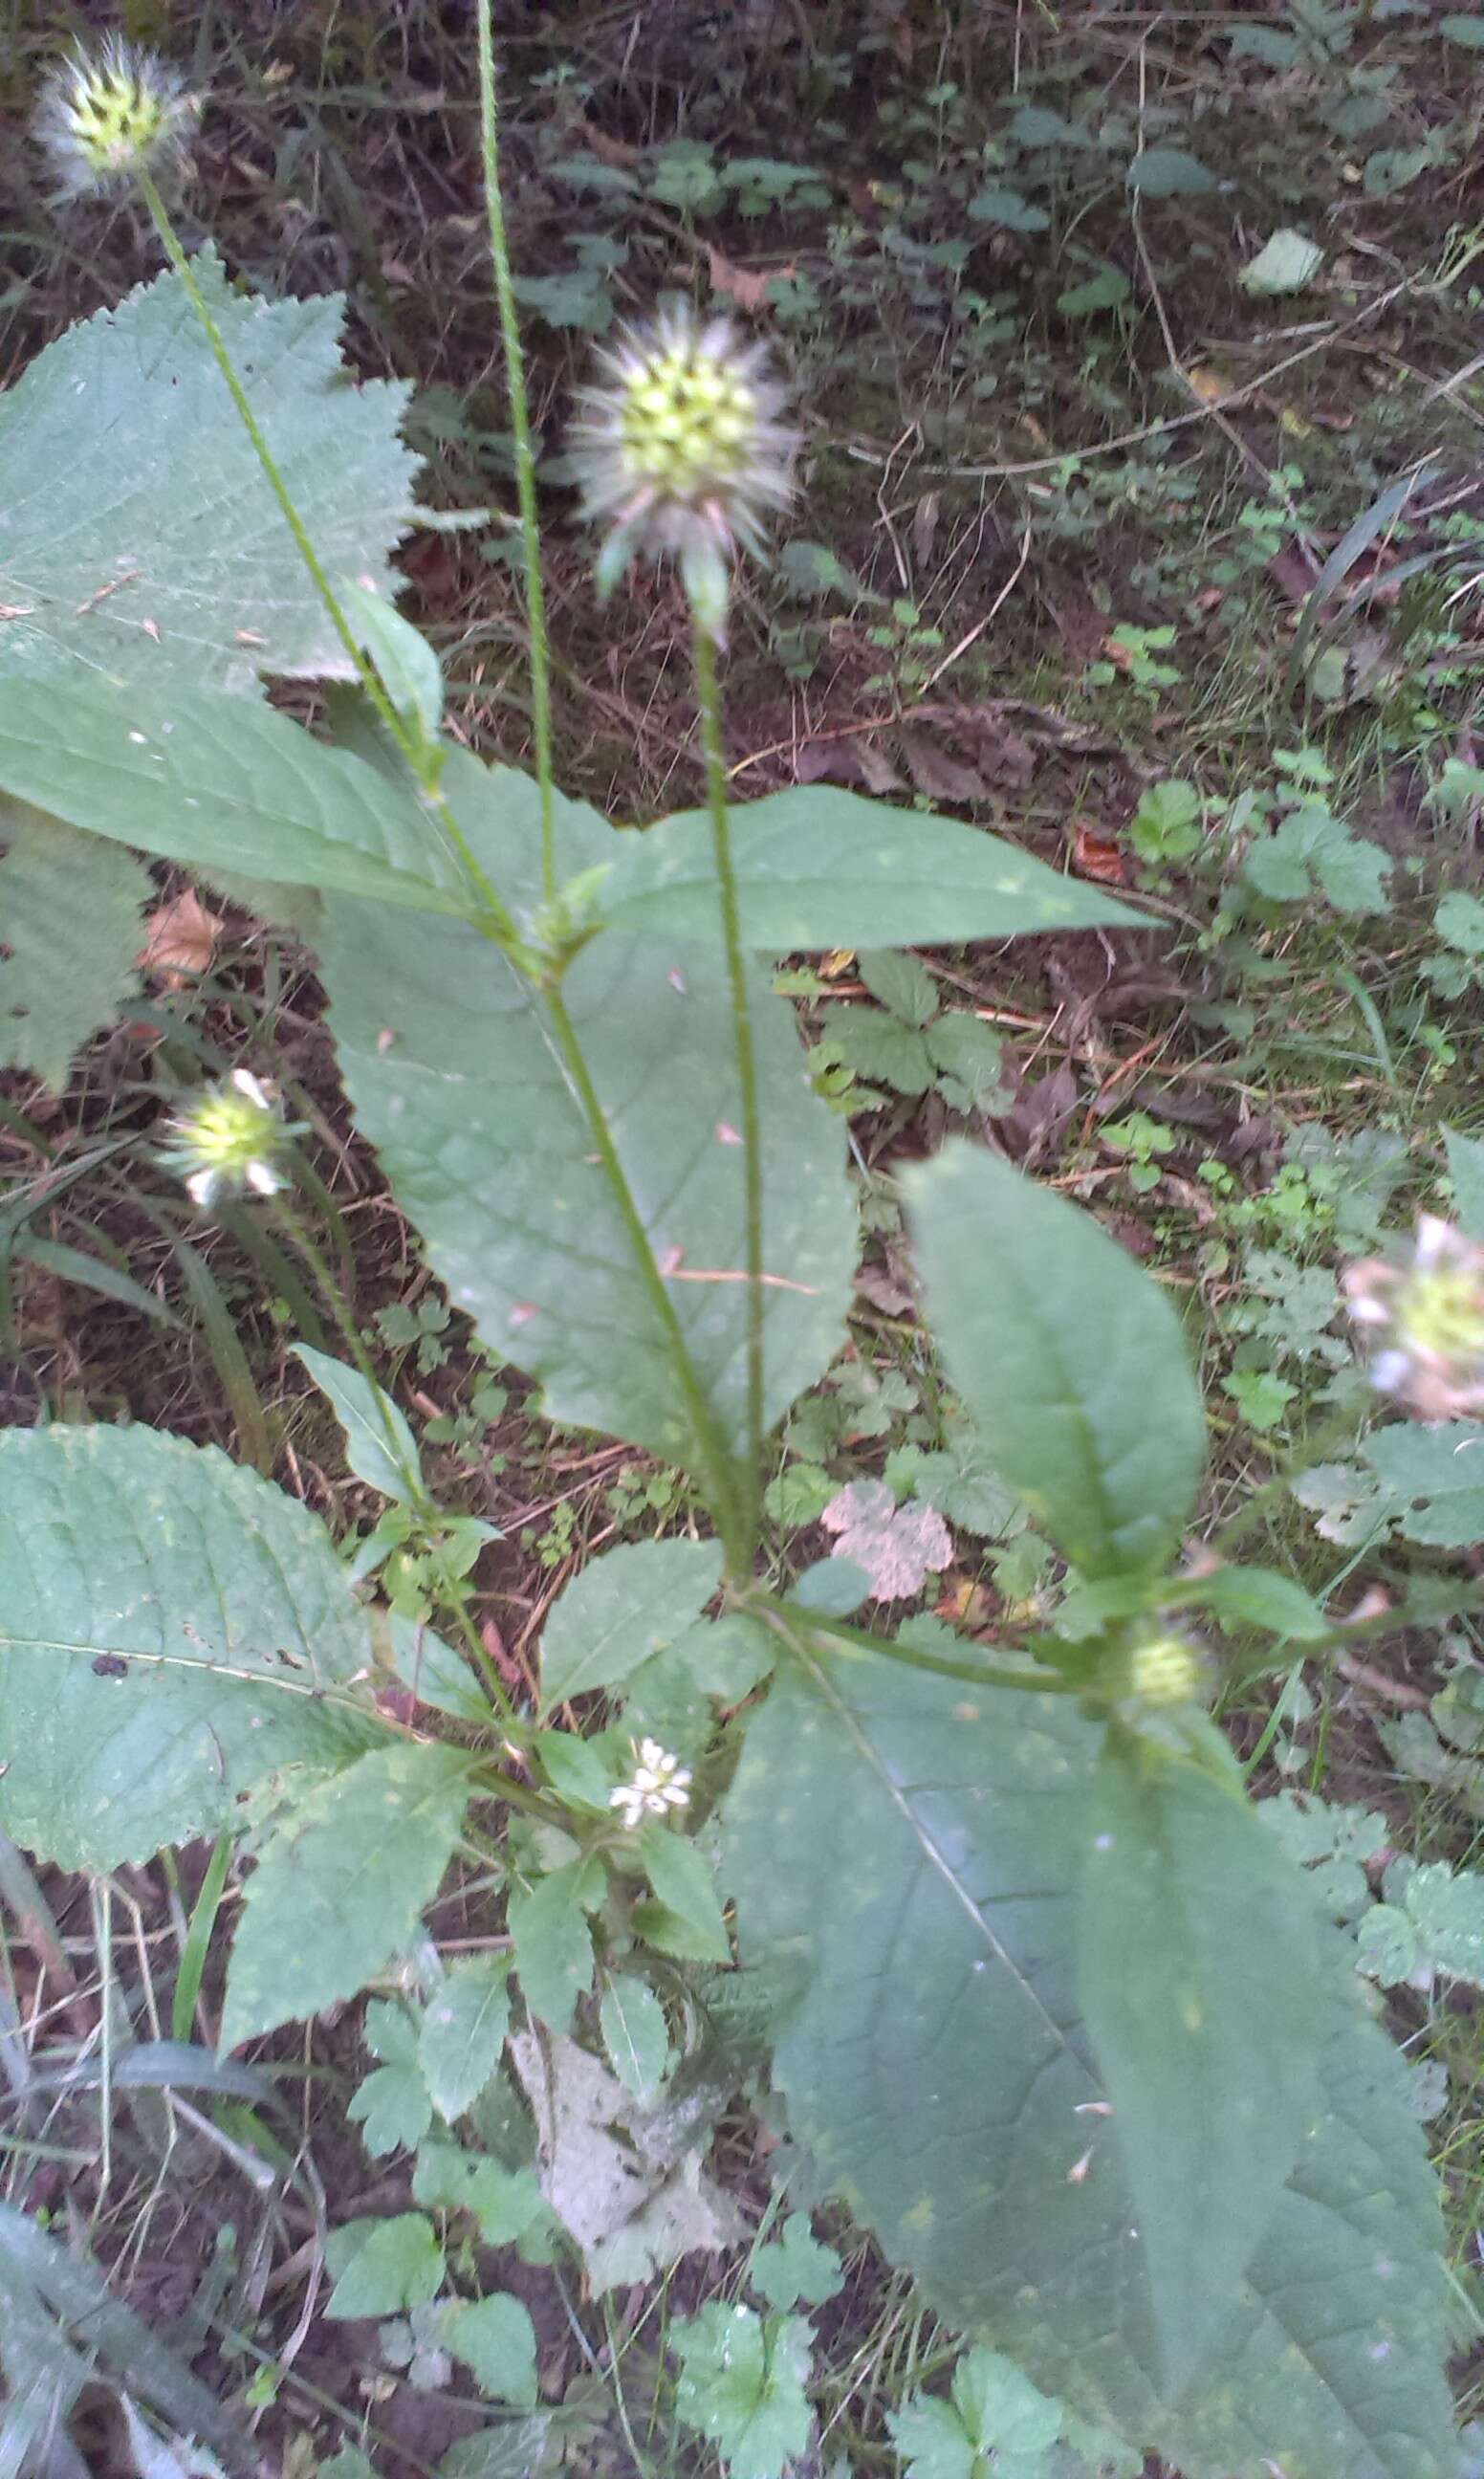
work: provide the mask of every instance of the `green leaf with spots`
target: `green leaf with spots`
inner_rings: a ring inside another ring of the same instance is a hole
[[[357,1120],[450,1294],[492,1348],[541,1380],[551,1418],[632,1440],[710,1480],[746,1437],[746,1221],[734,1031],[717,949],[603,931],[571,963],[561,986],[633,1207],[634,1222],[622,1213],[546,1005],[470,925],[337,898],[328,902],[319,950],[341,1063]],[[767,1188],[764,1214],[766,1410],[770,1423],[832,1363],[841,1340],[857,1240],[838,1119],[811,1092],[791,1009],[759,978],[753,995]],[[507,899],[539,882],[539,825],[531,786],[515,798],[501,779],[451,768],[448,779],[465,833]],[[610,856],[620,837],[571,803],[559,811],[559,873],[564,879]]]
[[[1484,1539],[1484,1423],[1456,1421],[1424,1426],[1406,1421],[1373,1432],[1363,1444],[1361,1451],[1381,1486],[1381,1496],[1371,1515],[1391,1517],[1407,1539],[1426,1546],[1467,1548]]]
[[[725,1814],[726,1883],[737,1892],[741,1963],[780,1981],[774,2070],[795,2134],[824,2187],[837,2191],[952,2324],[990,2336],[1044,2390],[1197,2479],[1452,2479],[1451,2417],[1441,2367],[1446,2339],[1437,2202],[1396,2052],[1358,2007],[1350,1960],[1338,1940],[1311,1983],[1321,2092],[1263,2239],[1231,2297],[1204,2376],[1178,2404],[1164,2399],[1147,2259],[1077,1990],[1078,1909],[1102,1732],[1066,1700],[997,1699],[858,1651],[838,1660],[806,1638],[752,1725]]]
[[[1150,1742],[1112,1733],[1097,1769],[1088,1806],[1079,1926],[1078,1993],[1142,2238],[1167,2390],[1176,2397],[1198,2376],[1245,2270],[1267,2231],[1313,2116],[1320,2023],[1312,2000],[1319,1964],[1318,1920],[1307,1887],[1245,1798],[1236,1767],[1213,1729],[1209,1769]]]
[[[952,1382],[969,1412],[986,1459],[1085,1576],[1096,1577],[1151,1569],[1168,1554],[1191,1510],[1204,1458],[1204,1417],[1177,1318],[1165,1296],[1090,1216],[979,1148],[957,1142],[908,1176],[907,1187],[929,1316]]]
[[[434,1898],[459,1837],[471,1785],[471,1759],[463,1750],[434,1743],[402,1741],[364,1756],[297,1802],[275,1829],[250,1877],[229,1964],[221,2037],[223,2049],[353,1996],[409,1942],[427,1904]]]
[[[1130,907],[978,828],[940,816],[902,810],[840,787],[818,784],[791,788],[730,810],[731,841],[743,936],[754,949],[775,956],[840,947],[869,949],[939,944],[1141,920]],[[696,809],[671,816],[636,837],[624,837],[603,907],[614,924],[665,939],[694,940],[713,935],[717,901],[709,815]]]
[[[59,1424],[44,1429],[0,1429],[0,1830],[68,1869],[106,1869],[149,1858],[165,1844],[235,1826],[242,1795],[284,1766],[334,1772],[386,1738],[386,1727],[351,1686],[371,1661],[371,1632],[322,1524],[299,1503],[218,1452],[151,1429]]]

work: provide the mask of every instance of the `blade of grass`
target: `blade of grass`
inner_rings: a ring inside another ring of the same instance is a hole
[[[266,1478],[270,1476],[275,1456],[268,1418],[231,1313],[205,1257],[187,1240],[177,1238],[172,1248],[200,1322],[238,1431],[238,1448],[242,1458]]]

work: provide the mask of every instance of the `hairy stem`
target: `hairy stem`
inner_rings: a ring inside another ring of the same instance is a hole
[[[535,466],[523,349],[511,272],[499,167],[499,131],[491,0],[478,0],[477,32],[483,177],[490,248],[505,363],[506,387],[515,447],[515,471],[523,541],[535,764],[540,799],[544,889],[549,904],[555,895],[554,792],[550,658],[535,481]]]
[[[733,1022],[740,1106],[745,1214],[748,1470],[745,1520],[754,1544],[757,1538],[765,1403],[763,1215],[763,1173],[756,1067],[747,971],[730,842],[726,766],[713,639],[698,616],[693,619],[693,658],[723,933]]]
[[[870,1653],[914,1669],[966,1681],[972,1684],[1036,1694],[1079,1695],[1084,1692],[1081,1683],[1051,1671],[1022,1671],[1003,1665],[935,1653],[874,1634],[842,1621],[782,1601],[770,1595],[751,1594],[739,1604],[790,1642],[802,1635],[824,1635],[850,1650]]]
[[[693,1430],[704,1489],[722,1538],[729,1578],[740,1584],[751,1572],[754,1544],[733,1461],[697,1372],[672,1297],[659,1266],[618,1152],[576,1032],[558,989],[545,994],[550,1019],[571,1090],[583,1112],[600,1162],[629,1241],[636,1271],[663,1333],[678,1378]]]

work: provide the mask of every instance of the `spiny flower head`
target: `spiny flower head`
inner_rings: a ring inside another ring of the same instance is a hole
[[[686,304],[673,301],[646,327],[631,330],[599,355],[601,379],[581,392],[570,442],[589,519],[608,529],[597,570],[601,593],[610,592],[635,557],[677,557],[696,615],[719,637],[725,614],[727,569],[737,546],[761,556],[766,524],[791,500],[799,433],[780,419],[787,394],[770,375],[764,347],[744,342],[725,318],[702,323]]]
[[[1208,1681],[1207,1661],[1200,1648],[1190,1639],[1167,1628],[1139,1637],[1126,1648],[1119,1684],[1123,1697],[1143,1709],[1166,1709],[1198,1701],[1204,1697]]]
[[[1352,1320],[1372,1330],[1377,1345],[1369,1364],[1372,1382],[1423,1420],[1438,1421],[1484,1412],[1484,1250],[1441,1217],[1420,1215],[1410,1256],[1399,1265],[1374,1258],[1349,1267],[1343,1278]]]
[[[268,1087],[247,1070],[238,1069],[222,1084],[208,1090],[173,1121],[171,1141],[159,1154],[161,1164],[180,1175],[193,1202],[208,1208],[220,1197],[251,1193],[266,1197],[283,1188],[286,1180],[274,1164],[288,1137],[299,1131],[282,1120]]]
[[[53,71],[44,88],[35,122],[35,136],[54,168],[61,196],[103,193],[127,188],[141,175],[155,176],[180,163],[199,110],[177,74],[157,57],[119,38],[112,38],[95,51],[79,43],[70,59]]]
[[[648,1816],[662,1817],[688,1804],[692,1772],[652,1738],[646,1738],[634,1747],[636,1762],[632,1778],[610,1793],[609,1806],[621,1812],[625,1829],[632,1830]]]

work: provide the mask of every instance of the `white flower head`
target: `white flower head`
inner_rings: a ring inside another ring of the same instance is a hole
[[[213,1087],[174,1119],[170,1142],[160,1151],[159,1162],[181,1177],[192,1202],[208,1209],[223,1196],[274,1194],[285,1186],[285,1178],[275,1164],[288,1137],[298,1130],[283,1121],[269,1087],[247,1070],[238,1069],[222,1084]]]
[[[625,1830],[634,1830],[646,1816],[665,1817],[670,1811],[683,1809],[689,1802],[691,1772],[652,1738],[645,1738],[634,1746],[636,1764],[632,1778],[610,1793],[609,1806],[620,1812]]]
[[[1411,1255],[1398,1265],[1372,1258],[1347,1268],[1343,1279],[1352,1321],[1370,1330],[1376,1346],[1369,1365],[1373,1383],[1424,1421],[1439,1421],[1484,1413],[1484,1249],[1438,1216],[1420,1215]]]
[[[115,36],[94,50],[81,43],[45,82],[34,125],[36,138],[55,172],[59,196],[103,194],[126,189],[141,175],[157,177],[177,167],[185,158],[199,111],[198,100],[187,91],[183,81],[160,57]]]
[[[599,354],[601,379],[581,392],[570,440],[587,517],[608,532],[597,566],[600,592],[608,593],[635,559],[678,558],[692,605],[711,633],[720,637],[725,612],[728,569],[738,546],[760,557],[768,522],[790,503],[800,434],[780,419],[787,393],[770,374],[765,347],[743,340],[728,319],[701,321],[686,303],[666,303],[651,325],[630,330]]]

